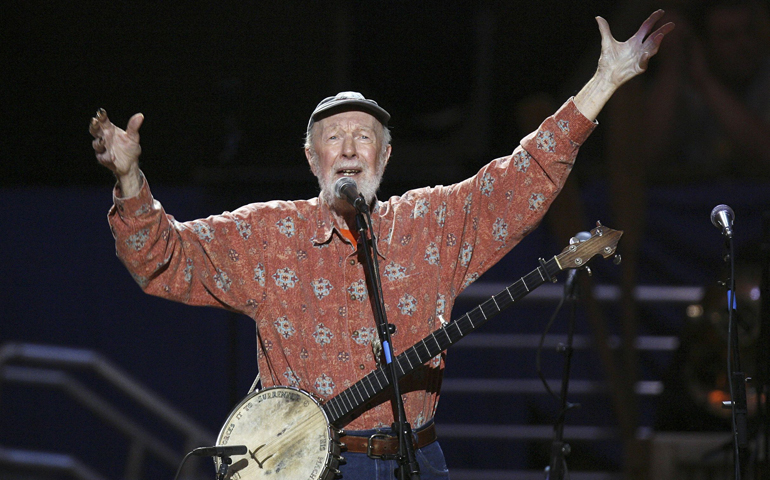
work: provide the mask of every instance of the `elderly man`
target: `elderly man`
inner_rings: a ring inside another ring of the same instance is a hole
[[[248,204],[232,212],[184,223],[176,222],[153,197],[137,163],[141,150],[138,131],[144,116],[135,114],[124,131],[112,124],[101,109],[90,125],[97,160],[118,176],[109,217],[119,257],[145,292],[189,304],[216,306],[247,314],[257,322],[259,365],[263,386],[294,386],[327,401],[382,365],[383,357],[375,329],[367,276],[361,260],[352,204],[334,194],[334,183],[343,176],[354,180],[369,206],[382,274],[382,294],[389,321],[397,326],[393,345],[397,355],[440,327],[458,294],[509,251],[538,224],[570,171],[579,147],[594,128],[596,116],[617,88],[644,70],[673,24],[667,24],[650,34],[663,11],[653,13],[634,36],[623,44],[614,40],[604,19],[597,18],[603,41],[597,72],[582,90],[522,142],[511,155],[494,160],[470,178],[456,185],[419,189],[380,202],[374,197],[391,153],[388,112],[356,92],[344,92],[321,101],[310,117],[304,152],[321,189],[318,199]],[[415,443],[422,478],[448,478],[446,464],[433,429],[444,364],[443,353],[413,370],[401,383],[407,417],[415,432]],[[367,455],[371,434],[387,432],[394,419],[387,395],[346,424],[347,463],[341,467],[344,479],[385,478],[393,474],[394,463]],[[379,434],[371,439],[380,452],[393,451],[393,438]],[[261,468],[271,468],[266,456],[260,457],[248,446]]]

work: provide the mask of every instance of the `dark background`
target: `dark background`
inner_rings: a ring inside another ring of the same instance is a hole
[[[564,101],[589,79],[598,56],[599,34],[593,16],[624,16],[634,28],[655,8],[642,2],[585,1],[487,2],[429,1],[135,2],[14,1],[2,14],[2,111],[0,115],[0,279],[0,343],[25,342],[94,349],[214,433],[236,401],[245,394],[256,372],[253,322],[221,311],[186,307],[143,295],[117,260],[106,220],[114,178],[95,162],[87,123],[100,106],[122,128],[133,113],[144,112],[142,167],[157,198],[181,221],[233,209],[249,201],[313,197],[318,191],[301,149],[308,115],[322,98],[352,89],[376,100],[392,114],[393,158],[380,195],[386,197],[416,186],[451,183],[470,175],[490,159],[510,153],[522,135],[513,112],[521,99],[542,91]],[[126,444],[59,391],[8,383],[0,386],[0,447],[70,453],[111,479],[122,476]],[[745,237],[758,237],[760,209],[752,207],[767,191],[727,185],[725,196],[699,191],[663,192],[652,203],[670,213],[671,230],[699,237],[703,245],[696,252],[688,242],[656,251],[672,263],[645,271],[647,283],[693,284],[714,276],[718,268],[702,267],[705,260],[720,257],[721,241],[707,220],[711,205],[724,202],[743,207]],[[600,128],[583,149],[574,175],[583,179],[590,217],[607,218]],[[552,255],[559,246],[545,227],[506,260],[507,270],[495,270],[493,278],[511,278],[533,269],[536,256]],[[121,402],[120,396],[86,373],[88,384]],[[633,32],[622,26],[612,32],[624,39]]]
[[[143,167],[154,184],[190,185],[197,167],[217,164],[228,121],[234,121],[242,132],[246,151],[238,162],[260,168],[305,167],[301,147],[307,117],[319,100],[344,89],[355,89],[385,106],[393,116],[394,135],[402,142],[440,135],[420,130],[421,117],[455,108],[467,108],[475,85],[480,41],[476,26],[482,13],[493,19],[485,26],[491,58],[489,85],[492,95],[489,150],[503,156],[518,138],[511,112],[519,99],[540,90],[556,94],[579,66],[587,49],[597,50],[599,37],[593,15],[611,15],[613,2],[421,2],[401,1],[221,2],[188,2],[183,5],[148,2],[64,2],[15,2],[6,12],[3,33],[5,93],[8,103],[3,118],[7,125],[3,143],[3,164],[2,185],[103,185],[110,182],[109,172],[94,167],[87,131],[88,120],[100,106],[106,109],[116,123],[122,126],[135,111],[145,113]]]

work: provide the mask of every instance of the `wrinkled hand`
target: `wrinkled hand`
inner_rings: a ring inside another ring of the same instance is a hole
[[[96,157],[99,163],[111,170],[119,178],[138,172],[138,162],[141,151],[138,131],[144,119],[142,114],[138,113],[131,117],[125,131],[114,125],[109,119],[105,110],[99,109],[95,117],[91,119],[89,130],[94,138],[92,145],[96,153]]]
[[[631,38],[624,42],[618,42],[612,35],[607,21],[601,17],[596,17],[602,38],[601,45],[601,53],[597,73],[604,76],[616,88],[647,69],[649,59],[656,54],[665,35],[673,30],[675,26],[672,22],[667,23],[648,35],[654,26],[664,15],[664,10],[658,10],[651,15]]]

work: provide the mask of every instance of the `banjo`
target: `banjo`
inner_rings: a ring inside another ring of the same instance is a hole
[[[381,366],[324,403],[309,393],[294,387],[277,386],[250,393],[232,410],[217,438],[218,445],[247,445],[248,452],[230,466],[227,478],[235,480],[332,480],[339,472],[338,468],[341,458],[340,429],[371,406],[371,400],[390,385],[385,366]],[[605,259],[614,254],[623,232],[604,227],[599,222],[588,240],[570,245],[548,261],[539,258],[540,266],[486,301],[457,319],[449,322],[394,358],[399,379],[425,363],[482,325],[488,320],[547,281],[556,282],[555,275],[564,270],[584,267],[595,255],[602,255]],[[219,469],[221,460],[217,458],[214,462]]]

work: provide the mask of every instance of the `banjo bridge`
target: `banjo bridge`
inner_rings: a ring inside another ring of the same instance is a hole
[[[268,455],[264,460],[260,461],[257,457],[257,452],[261,449],[267,445],[265,443],[254,450],[249,452],[252,459],[256,462],[260,469],[264,469],[264,463],[268,460],[274,456],[274,454]]]

